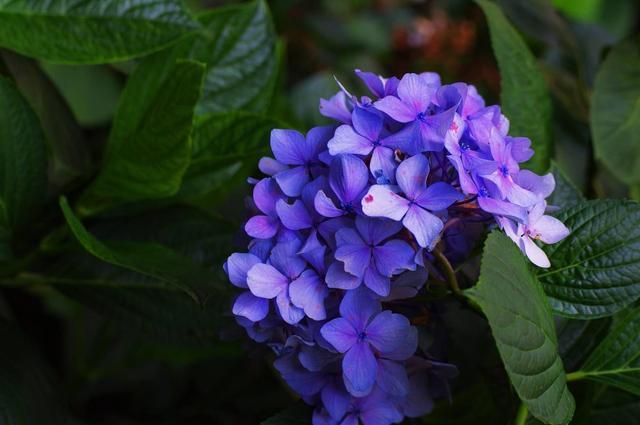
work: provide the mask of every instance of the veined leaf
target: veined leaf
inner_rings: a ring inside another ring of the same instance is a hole
[[[44,200],[46,195],[47,177],[46,149],[43,135],[38,118],[14,85],[4,77],[0,77],[0,171],[0,249],[0,261],[10,258],[11,249],[9,243],[14,231],[27,224]]]
[[[557,216],[571,231],[570,235],[559,243],[545,246],[545,250],[551,261],[551,268],[539,271],[538,276],[548,297],[553,310],[558,314],[569,317],[586,319],[608,316],[619,311],[640,297],[640,205],[635,202],[619,200],[593,200],[576,204],[559,212]]]
[[[179,0],[30,0],[0,0],[0,45],[28,56],[60,63],[90,64],[122,61],[156,51],[176,41],[182,36],[198,28],[198,24],[190,16]]]
[[[510,121],[510,133],[516,136],[529,137],[532,141],[532,148],[537,152],[526,165],[532,170],[542,174],[548,170],[553,148],[552,144],[550,123],[551,109],[551,104],[545,81],[541,71],[535,59],[522,38],[509,22],[496,4],[485,0],[476,0],[486,15],[489,26],[493,49],[499,66],[501,79],[501,101],[503,112]]]
[[[489,236],[485,245],[482,261],[480,278],[478,284],[465,292],[473,301],[480,305],[488,320],[497,344],[499,352],[514,388],[533,416],[548,424],[566,424],[571,420],[575,406],[574,400],[566,385],[566,378],[561,358],[558,353],[557,339],[552,315],[542,290],[517,247],[502,232],[494,231]]]
[[[206,299],[206,294],[216,288],[211,284],[217,281],[215,274],[207,270],[185,257],[160,244],[133,242],[101,242],[88,232],[74,214],[64,197],[60,201],[60,205],[69,226],[76,238],[87,251],[102,261],[140,273],[170,284],[182,290],[197,301],[203,303]]]
[[[640,145],[638,139],[640,132],[640,67],[640,47],[636,41],[629,41],[616,46],[608,55],[601,66],[596,76],[590,112],[591,116],[591,128],[596,157],[601,160],[616,177],[627,184],[640,184]]]
[[[582,194],[562,171],[557,164],[552,162],[551,171],[555,179],[556,185],[555,190],[547,200],[548,204],[560,207],[561,208],[565,208],[573,204],[584,201],[584,197]]]
[[[190,137],[195,106],[201,92],[204,66],[196,62],[179,60],[173,64],[165,79],[152,90],[141,92],[138,82],[145,79],[145,73],[139,70],[131,78],[126,87],[114,122],[101,171],[94,181],[81,196],[77,210],[84,215],[90,215],[120,204],[145,200],[163,198],[174,195],[180,187],[183,175],[189,164],[190,152]]]
[[[575,379],[585,378],[621,388],[640,397],[640,337],[640,307],[629,312],[614,327],[608,335],[592,353],[587,360],[581,370],[570,375]]]

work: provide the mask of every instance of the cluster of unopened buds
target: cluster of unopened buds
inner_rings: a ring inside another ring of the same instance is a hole
[[[274,158],[263,158],[258,165],[265,178],[253,180],[252,215],[243,229],[252,239],[247,252],[231,254],[224,266],[232,284],[244,290],[235,300],[232,312],[253,340],[270,345],[276,353],[275,367],[289,386],[314,407],[313,424],[385,425],[426,414],[433,408],[434,400],[448,395],[449,381],[457,375],[457,368],[430,354],[428,339],[414,324],[411,308],[404,302],[418,295],[430,274],[442,272],[437,259],[460,264],[491,227],[499,226],[538,267],[549,267],[549,260],[536,242],[555,243],[569,234],[565,225],[547,214],[546,200],[556,186],[552,175],[539,176],[519,166],[534,155],[529,138],[508,136],[509,123],[497,106],[486,106],[474,86],[461,83],[442,85],[437,73],[407,74],[400,78],[383,78],[368,72],[355,71],[373,95],[357,98],[342,88],[332,99],[320,101],[320,112],[339,124],[313,128],[305,135],[293,130],[273,129],[270,143]]]

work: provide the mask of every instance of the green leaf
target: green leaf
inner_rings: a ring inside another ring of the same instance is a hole
[[[640,416],[640,399],[633,395],[610,387],[596,402],[589,415],[588,425],[600,425],[604,424],[611,425],[627,425],[635,423]]]
[[[151,243],[129,242],[114,241],[110,242],[101,242],[87,231],[68,205],[66,198],[62,197],[59,202],[68,225],[76,238],[88,252],[105,262],[137,272],[157,279],[163,282],[171,284],[180,289],[200,303],[205,302],[207,293],[217,288],[211,284],[217,280],[215,274],[201,267],[189,259],[162,245]]]
[[[12,425],[17,424],[24,425],[39,424],[63,425],[68,424],[67,414],[60,396],[60,385],[56,383],[51,370],[25,336],[10,322],[0,318],[0,338],[3,347],[0,351],[0,362],[2,366],[0,370],[0,424]]]
[[[569,317],[587,319],[608,316],[619,311],[640,297],[640,205],[632,201],[614,200],[594,200],[582,202],[559,212],[557,216],[571,231],[570,235],[559,243],[545,246],[545,251],[551,260],[551,268],[539,271],[538,276],[553,309],[557,314]]]
[[[556,185],[555,190],[547,200],[548,204],[560,207],[561,208],[565,208],[571,205],[586,200],[582,194],[563,172],[555,162],[552,162],[551,171],[555,179]]]
[[[47,175],[46,150],[43,134],[37,117],[26,101],[11,82],[0,76],[0,171],[0,240],[0,260],[9,259],[11,250],[7,243],[19,229],[29,223],[46,197]]]
[[[18,88],[27,100],[40,120],[51,154],[51,167],[49,181],[56,188],[62,187],[72,179],[88,174],[91,166],[90,153],[83,137],[82,130],[76,121],[71,110],[52,82],[40,68],[36,61],[11,52],[4,50],[0,54]]]
[[[536,152],[532,159],[525,164],[534,171],[540,173],[547,171],[552,153],[552,145],[550,121],[551,111],[551,104],[544,77],[535,59],[522,38],[509,22],[499,8],[493,3],[486,0],[475,0],[483,9],[488,21],[493,49],[499,66],[501,78],[501,101],[503,113],[510,121],[510,131],[513,135],[527,137],[532,140],[532,147]]]
[[[312,413],[311,408],[302,402],[299,401],[281,412],[261,422],[261,425],[309,425]]]
[[[34,0],[0,0],[0,45],[25,55],[54,62],[74,64],[92,64],[122,61],[159,50],[199,27],[190,16],[179,0],[52,0],[48,1]]]
[[[133,84],[134,89],[138,85],[137,96],[144,95],[145,91],[152,90],[161,81],[165,79],[169,68],[177,59],[192,59],[206,64],[204,88],[196,110],[197,115],[241,109],[256,112],[264,112],[270,105],[278,74],[280,52],[277,46],[275,33],[267,5],[263,0],[246,4],[216,9],[199,16],[202,29],[171,48],[150,56],[140,63],[137,73],[145,77]]]
[[[196,62],[180,60],[173,64],[165,79],[151,91],[142,91],[138,82],[146,76],[137,72],[128,82],[113,125],[102,169],[92,184],[82,195],[78,203],[78,211],[83,215],[91,215],[113,206],[143,200],[163,198],[174,195],[179,190],[183,175],[189,164],[190,150],[190,137],[195,105],[201,92],[204,66]]]
[[[566,370],[569,371],[576,370],[583,364],[587,357],[601,339],[605,336],[609,329],[611,321],[607,318],[591,320],[579,320],[562,317],[555,317],[556,329],[558,338],[559,352]]]
[[[618,179],[630,185],[640,183],[640,146],[637,141],[640,133],[640,67],[640,45],[633,41],[628,41],[617,46],[609,53],[597,73],[594,88],[590,113],[591,117],[591,128],[596,157],[603,162]]]
[[[104,262],[84,251],[73,250],[64,248],[48,262],[43,276],[33,276],[32,283],[46,283],[71,298],[116,321],[120,324],[165,340],[206,342],[210,343],[215,340],[229,310],[229,298],[224,290],[208,298],[203,306],[197,305],[190,296],[175,286],[153,277]],[[205,267],[212,270],[208,283],[212,285],[223,282],[224,287],[232,288],[222,270],[222,264],[233,248],[232,239],[235,230],[225,222],[215,219],[193,208],[181,207],[172,207],[128,216],[88,222],[89,230],[98,239],[112,242],[134,241],[141,245],[168,246],[180,256],[191,259],[196,264],[190,267]]]
[[[585,378],[617,387],[640,396],[640,337],[640,308],[636,308],[625,315],[614,327],[608,335],[592,353],[587,360],[581,370],[570,375],[574,379],[580,379]]]
[[[519,396],[527,406],[531,414],[544,422],[551,424],[565,424],[569,422],[574,412],[575,402],[566,385],[566,378],[561,359],[558,352],[554,323],[542,289],[529,269],[528,264],[516,246],[502,232],[494,231],[489,236],[485,245],[479,282],[476,286],[465,292],[473,301],[480,305],[488,320],[498,347],[499,352],[509,376]]]

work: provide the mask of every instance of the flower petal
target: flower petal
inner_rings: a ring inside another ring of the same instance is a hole
[[[250,218],[245,225],[244,230],[250,237],[261,239],[268,239],[275,236],[280,226],[280,221],[276,218],[263,215],[257,215]]]
[[[392,149],[382,146],[378,146],[373,150],[369,167],[372,175],[376,178],[378,184],[395,184],[395,173],[397,165],[394,158],[394,153]]]
[[[383,126],[383,119],[381,114],[372,108],[368,108],[356,107],[353,112],[352,117],[353,121],[353,125],[357,133],[365,137],[371,141],[377,141]]]
[[[525,253],[532,263],[539,267],[544,268],[550,268],[550,262],[547,256],[543,250],[539,247],[535,243],[532,239],[527,236],[521,237],[522,248]]]
[[[282,192],[279,189],[274,179],[270,178],[264,178],[255,185],[253,192],[253,200],[260,211],[267,215],[271,216],[275,215],[275,205],[277,201],[283,198]]]
[[[408,393],[409,387],[409,382],[405,366],[391,360],[379,359],[378,364],[377,376],[376,381],[380,388],[387,393],[394,396],[404,396]]]
[[[454,203],[454,202],[462,200],[464,196],[450,185],[450,184],[442,182],[436,182],[428,187],[416,200],[417,203],[424,208],[431,211],[439,211],[444,210]]]
[[[326,195],[324,191],[321,190],[317,192],[314,201],[314,206],[316,211],[321,215],[325,217],[337,217],[345,214],[345,211],[336,207],[333,201]]]
[[[558,242],[568,236],[570,232],[569,230],[561,221],[554,217],[546,215],[544,215],[536,221],[534,231],[538,234],[541,241],[548,244],[553,244]]]
[[[339,309],[341,316],[350,322],[358,332],[363,331],[371,318],[381,311],[381,306],[378,301],[373,299],[369,290],[363,287],[346,292]]]
[[[418,113],[426,111],[436,91],[433,86],[429,85],[423,77],[413,73],[408,73],[403,76],[397,88],[398,96],[405,104],[409,105],[412,111],[414,111],[414,118]]]
[[[337,248],[334,255],[336,259],[343,262],[345,271],[358,277],[362,277],[371,260],[371,250],[364,242],[355,230],[347,228],[339,230],[336,234],[336,238]]]
[[[279,293],[276,298],[276,304],[278,307],[278,311],[283,320],[287,323],[293,325],[297,324],[301,320],[305,317],[304,310],[296,306],[292,303],[289,295],[286,289]]]
[[[276,159],[283,164],[292,165],[300,165],[304,164],[305,160],[306,141],[304,136],[299,132],[294,130],[280,129],[274,129],[271,133],[270,145]]]
[[[401,220],[409,208],[409,201],[391,190],[389,186],[383,185],[373,185],[362,199],[362,209],[365,215],[372,217],[386,217],[396,221]]]
[[[257,322],[263,319],[267,316],[269,309],[269,301],[263,298],[257,297],[248,291],[245,291],[236,298],[232,309],[233,315],[244,317],[254,322]]]
[[[328,100],[324,99],[320,99],[319,111],[324,116],[346,124],[351,124],[351,112],[347,103],[347,98],[344,92],[340,91]]]
[[[339,262],[334,262],[329,267],[325,279],[328,287],[347,290],[355,289],[360,285],[362,278],[357,277],[344,271],[344,265]]]
[[[411,326],[408,319],[404,315],[392,313],[390,310],[385,310],[373,318],[371,322],[366,328],[367,341],[382,353],[388,352],[392,352],[402,344],[408,333]]]
[[[367,244],[372,245],[377,245],[384,240],[396,234],[402,229],[402,225],[395,221],[383,218],[373,218],[362,216],[358,216],[355,221],[356,227],[360,235]]]
[[[291,230],[300,230],[310,228],[313,224],[312,218],[305,207],[302,201],[298,199],[292,204],[287,203],[284,199],[280,199],[276,205],[276,210],[281,223],[287,228]]]
[[[373,145],[371,141],[365,137],[357,133],[354,128],[349,125],[342,125],[336,130],[333,138],[329,140],[328,145],[329,153],[332,155],[347,154],[352,154],[367,155],[373,149]]]
[[[323,338],[333,346],[338,352],[343,353],[350,349],[357,342],[357,331],[347,319],[343,318],[336,318],[324,324],[320,331]]]
[[[430,250],[434,247],[438,240],[440,232],[443,230],[443,223],[439,218],[418,206],[419,205],[413,205],[408,211],[402,222],[405,227],[414,235],[418,244],[422,247]]]
[[[384,297],[388,295],[390,291],[390,278],[382,275],[378,272],[372,263],[364,272],[363,281],[366,286],[379,296]]]
[[[259,263],[253,266],[247,273],[247,284],[251,292],[257,297],[269,299],[275,298],[278,294],[286,290],[288,283],[287,278],[271,265]]]
[[[301,274],[299,278],[293,281],[289,286],[289,293],[291,300],[295,306],[303,309],[305,314],[310,318],[317,321],[324,320],[326,316],[324,301],[328,294],[328,290],[326,285],[313,270],[307,270]]]
[[[396,171],[396,180],[402,191],[408,199],[415,200],[426,188],[426,181],[430,168],[427,158],[422,153],[411,157],[403,161],[398,167]]]
[[[366,187],[369,179],[369,173],[367,167],[361,159],[353,155],[346,154],[336,157],[332,162],[330,168],[330,186],[341,201],[346,204],[358,199]]]
[[[305,166],[297,166],[281,172],[280,172],[274,176],[280,188],[287,196],[296,197],[300,195],[304,187],[309,181],[309,174]]]
[[[415,269],[415,265],[414,260],[415,252],[407,242],[401,240],[394,239],[381,246],[374,247],[373,256],[376,268],[381,275],[389,277],[403,270],[410,269]]]
[[[415,120],[418,112],[415,111],[408,105],[395,96],[387,96],[376,101],[374,105],[377,109],[385,113],[393,119],[402,123],[407,123]]]
[[[370,393],[374,386],[377,372],[377,362],[367,342],[356,342],[346,353],[343,359],[342,365],[344,382],[347,389],[354,397],[363,397]]]
[[[233,253],[227,260],[223,266],[232,284],[241,288],[247,288],[247,272],[256,264],[261,263],[260,259],[254,255],[249,253]]]

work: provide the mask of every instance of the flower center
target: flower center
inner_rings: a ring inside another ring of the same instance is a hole
[[[478,194],[479,197],[489,197],[489,192],[486,187],[485,188],[484,186],[480,188]]]
[[[341,203],[340,205],[341,209],[342,209],[348,213],[352,213],[355,211],[354,208],[351,203]]]
[[[499,169],[500,173],[503,177],[507,177],[509,175],[509,171],[508,167],[504,164],[502,165],[501,165]]]
[[[359,342],[363,342],[367,337],[366,333],[363,331],[362,331],[358,334],[357,338]]]

